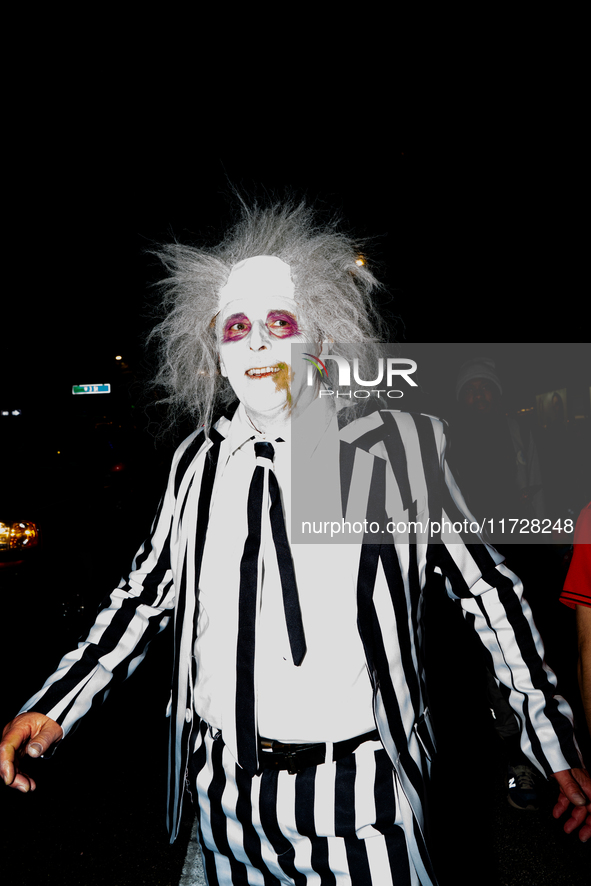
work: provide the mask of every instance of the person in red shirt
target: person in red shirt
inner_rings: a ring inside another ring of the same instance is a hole
[[[591,502],[581,511],[575,527],[573,555],[560,600],[563,604],[576,609],[579,654],[578,665],[579,685],[584,706],[588,729],[591,735]]]

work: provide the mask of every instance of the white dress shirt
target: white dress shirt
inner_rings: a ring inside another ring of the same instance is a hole
[[[256,650],[255,675],[259,735],[285,742],[337,742],[375,729],[371,688],[364,651],[357,627],[356,588],[360,545],[293,544],[292,553],[308,653],[299,667],[293,665],[284,614],[279,571],[268,520],[263,532],[264,564]],[[234,721],[236,676],[235,678],[240,563],[247,534],[247,497],[255,464],[254,441],[268,439],[256,433],[240,405],[221,447],[201,572],[195,651],[197,666],[194,707],[201,718],[224,732],[224,720]],[[340,513],[340,487],[338,481],[338,428],[325,401],[317,400],[308,408],[316,413],[307,427],[315,430],[298,435],[298,446],[304,445],[309,450],[303,454],[313,467],[307,477],[326,477],[322,490],[310,487],[311,517]],[[288,428],[281,431],[282,442],[269,438],[275,449],[274,467],[282,496],[287,531],[290,538],[291,484],[291,435]]]

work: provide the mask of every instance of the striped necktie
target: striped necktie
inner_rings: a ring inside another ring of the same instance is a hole
[[[274,447],[269,442],[259,442],[254,444],[256,463],[249,491],[247,509],[248,531],[240,566],[240,579],[237,657],[236,713],[238,763],[252,776],[258,771],[258,738],[256,725],[254,668],[257,609],[262,572],[263,550],[261,543],[261,532],[264,502],[268,502],[271,528],[279,568],[287,630],[294,664],[299,667],[306,653],[306,645],[291,552],[288,541],[278,483],[273,469]]]

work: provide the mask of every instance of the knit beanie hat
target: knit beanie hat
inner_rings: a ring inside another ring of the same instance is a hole
[[[496,368],[495,363],[491,358],[484,357],[482,358],[474,358],[463,364],[459,371],[456,386],[456,399],[459,399],[460,392],[466,383],[474,379],[486,379],[494,383],[502,395],[502,388],[501,383],[496,373]]]

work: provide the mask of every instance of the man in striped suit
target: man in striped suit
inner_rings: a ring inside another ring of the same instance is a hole
[[[329,342],[356,342],[359,374],[376,359],[379,325],[369,295],[377,283],[352,242],[331,223],[320,227],[305,205],[249,209],[221,246],[208,250],[171,246],[160,253],[169,273],[164,285],[169,312],[157,330],[163,356],[159,383],[168,385],[172,407],[189,409],[205,423],[178,448],[150,537],[137,554],[130,574],[108,598],[85,642],[63,658],[56,671],[5,730],[0,762],[4,782],[26,792],[36,786],[17,766],[20,753],[37,756],[61,739],[95,702],[105,696],[114,678],[127,678],[143,657],[151,639],[170,623],[176,635],[170,715],[168,827],[175,840],[186,783],[198,812],[200,840],[209,884],[334,884],[354,886],[437,883],[425,836],[426,788],[434,746],[422,661],[422,623],[425,583],[434,571],[444,576],[448,592],[481,637],[488,662],[522,724],[522,747],[538,770],[559,780],[561,792],[555,815],[575,805],[566,829],[581,826],[581,840],[591,836],[591,783],[579,760],[568,704],[555,693],[555,678],[543,663],[541,646],[518,582],[494,549],[453,526],[470,516],[445,462],[445,426],[435,418],[385,410],[340,423],[333,405],[339,388],[321,355]],[[291,519],[304,502],[312,526],[342,527],[344,543],[331,544],[327,535],[296,539]],[[308,384],[307,360],[323,365],[331,385]],[[239,399],[234,415],[211,425],[214,408]]]

